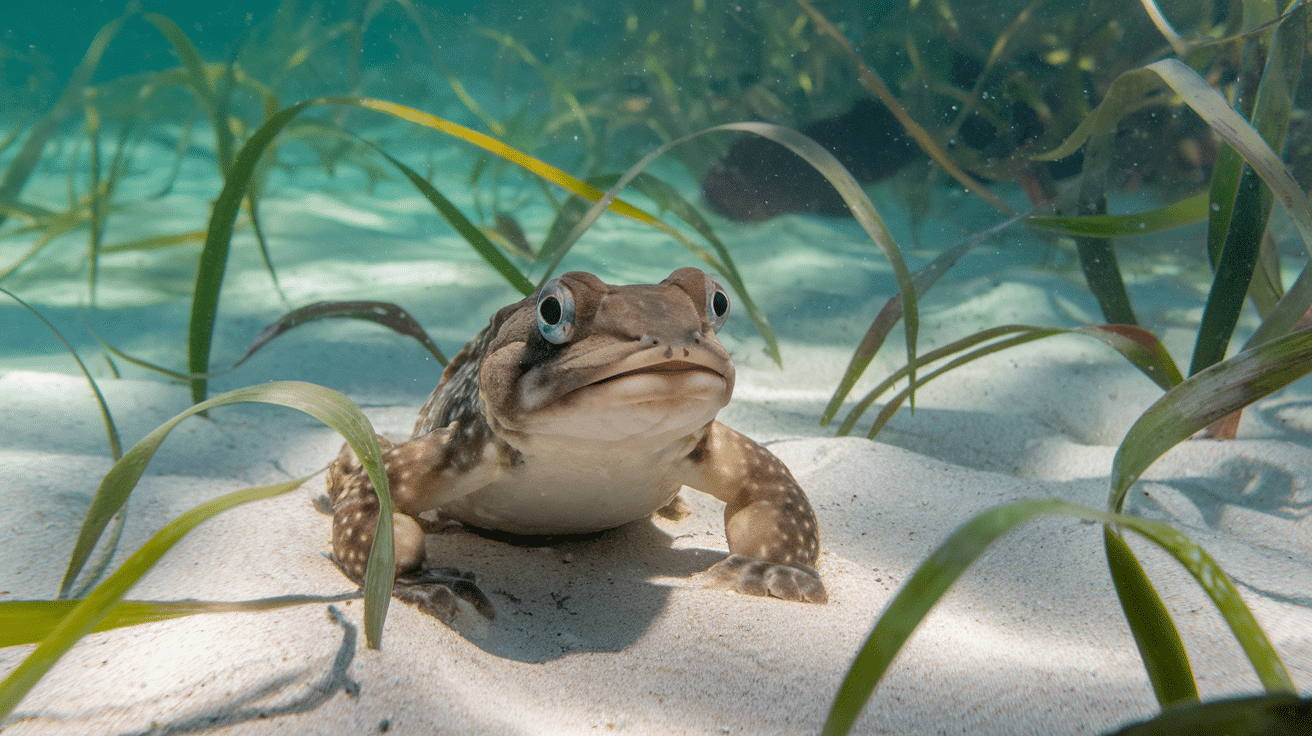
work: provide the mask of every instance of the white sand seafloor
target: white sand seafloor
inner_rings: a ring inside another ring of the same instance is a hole
[[[685,490],[695,513],[679,521],[658,519],[546,548],[518,548],[461,531],[428,538],[432,561],[475,572],[499,613],[490,624],[465,615],[454,629],[393,601],[379,652],[365,649],[360,601],[312,604],[268,613],[204,615],[92,634],[65,655],[4,723],[8,734],[343,733],[560,734],[817,734],[852,658],[890,597],[944,536],[983,509],[1023,498],[1058,498],[1103,509],[1115,445],[1161,390],[1100,343],[1057,337],[976,362],[922,388],[914,415],[903,410],[877,440],[835,437],[816,422],[856,343],[895,283],[886,262],[853,223],[792,216],[756,226],[714,222],[779,335],[785,367],[774,366],[741,308],[722,335],[739,368],[735,398],[719,419],[770,446],[805,486],[820,519],[828,605],[786,603],[704,588],[694,576],[726,555],[719,503]],[[869,701],[856,734],[1096,734],[1156,714],[1156,702],[1109,580],[1099,525],[1044,517],[996,543],[917,630]],[[1232,577],[1305,696],[1312,692],[1312,395],[1306,381],[1262,401],[1245,414],[1237,442],[1188,441],[1157,462],[1133,491],[1128,511],[1171,523],[1205,546]],[[516,298],[411,188],[394,181],[367,197],[360,182],[299,172],[268,187],[262,213],[283,288],[293,307],[324,299],[382,299],[403,305],[450,355],[498,308]],[[0,307],[0,600],[53,598],[87,506],[111,460],[93,397],[67,354],[40,324],[6,299]],[[124,378],[114,379],[82,321],[127,353],[181,368],[196,248],[110,256],[102,267],[98,309],[88,310],[79,235],[4,283],[62,327],[93,369],[128,445],[189,405],[187,389],[119,361]],[[134,599],[242,600],[293,594],[329,595],[354,589],[328,560],[330,520],[311,505],[324,488],[321,474],[297,491],[222,514],[188,535],[128,596]],[[176,515],[221,493],[314,473],[333,457],[342,440],[318,421],[289,409],[246,405],[187,420],[168,438],[134,493],[115,565]],[[1069,252],[1014,228],[979,246],[922,302],[922,350],[1001,323],[1072,326],[1100,321]],[[335,321],[299,327],[214,384],[216,392],[272,380],[309,380],[345,392],[386,433],[407,433],[440,368],[415,343],[365,323]],[[1185,363],[1206,291],[1198,229],[1121,244],[1121,258],[1142,321]],[[1182,632],[1204,699],[1260,692],[1258,679],[1208,598],[1177,563],[1140,540],[1132,540]],[[702,264],[661,233],[607,214],[564,263],[616,283],[657,282],[677,266]],[[261,327],[283,313],[247,230],[234,240],[216,337],[215,366],[235,360]],[[888,187],[875,187],[876,201],[915,265],[998,218],[973,201],[943,194],[928,219],[915,227]],[[218,185],[199,161],[173,194],[111,217],[108,241],[202,227]],[[438,139],[425,142],[453,162],[437,186],[472,216],[466,152]],[[133,187],[156,189],[170,155],[163,149],[139,155]],[[902,364],[904,350],[897,334],[872,365],[866,388]],[[0,674],[13,670],[34,647],[0,649]],[[550,224],[543,211],[516,212],[534,239]],[[0,240],[0,266],[17,258],[30,243]],[[389,151],[417,162],[430,154],[413,141]],[[696,186],[671,165],[661,171],[694,198]]]

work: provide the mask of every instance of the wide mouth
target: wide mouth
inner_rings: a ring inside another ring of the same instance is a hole
[[[536,409],[526,413],[517,429],[528,434],[565,436],[602,442],[630,441],[645,437],[656,441],[676,435],[684,435],[708,423],[727,402],[731,390],[730,379],[706,365],[686,360],[664,360],[643,366],[617,371],[557,396]]]
[[[667,348],[663,346],[639,351],[590,370],[582,366],[557,368],[558,375],[547,381],[544,367],[533,368],[520,383],[520,410],[529,413],[540,411],[551,405],[578,408],[581,401],[601,411],[609,401],[617,408],[643,402],[706,401],[731,389],[733,371],[732,364],[705,350],[680,350],[681,355],[667,355]]]
[[[672,360],[658,363],[625,371],[596,380],[575,390],[581,390],[602,385],[633,376],[651,374],[690,372],[701,372],[723,378],[722,374],[700,363],[678,360]]]

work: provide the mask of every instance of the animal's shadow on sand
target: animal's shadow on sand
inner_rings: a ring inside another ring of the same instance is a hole
[[[436,564],[474,572],[478,585],[496,608],[496,620],[485,621],[470,609],[462,610],[453,628],[489,654],[524,662],[541,662],[580,652],[616,652],[627,648],[644,635],[669,602],[672,587],[724,559],[725,553],[702,549],[674,549],[671,536],[647,519],[590,535],[559,537],[524,537],[457,528],[427,537],[429,559]],[[652,578],[671,578],[665,585]]]

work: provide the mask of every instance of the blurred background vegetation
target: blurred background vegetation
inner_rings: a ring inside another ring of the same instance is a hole
[[[792,0],[677,0],[661,4],[591,0],[525,5],[465,0],[437,3],[384,1],[187,3],[163,0],[139,5],[173,20],[209,64],[235,63],[241,77],[273,93],[283,105],[322,93],[367,95],[418,106],[476,128],[583,176],[625,166],[661,142],[719,123],[757,119],[798,128],[841,113],[869,94],[851,63]],[[1078,161],[1039,170],[1026,157],[1064,140],[1120,73],[1173,53],[1139,3],[1111,0],[1075,4],[1036,0],[924,0],[853,2],[827,0],[813,4],[847,36],[907,110],[966,171],[986,180],[1017,180],[1041,191],[1049,178],[1078,172]],[[123,12],[118,4],[65,2],[54,6],[22,4],[8,11],[0,51],[0,113],[7,153],[54,104],[97,31]],[[1146,109],[1124,123],[1109,185],[1118,188],[1159,187],[1175,194],[1204,185],[1218,146],[1203,124],[1186,109],[1165,105]],[[90,80],[103,127],[130,118],[156,123],[149,135],[178,137],[196,107],[167,93],[140,105],[139,90],[179,64],[171,43],[139,16],[124,24]],[[1243,28],[1243,4],[1208,0],[1179,0],[1162,9],[1184,38],[1222,38]],[[1188,63],[1216,85],[1232,85],[1241,67],[1241,42],[1194,49]],[[707,137],[673,151],[698,180],[730,144],[727,137]],[[1312,151],[1302,113],[1295,115],[1289,156],[1301,181]],[[231,113],[246,131],[262,120],[262,103],[238,84]],[[912,167],[908,182],[926,181],[925,168]],[[1295,104],[1301,109],[1307,93],[1303,84]],[[924,184],[903,191],[924,196]]]

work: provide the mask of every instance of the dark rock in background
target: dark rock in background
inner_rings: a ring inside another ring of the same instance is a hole
[[[702,182],[704,196],[713,209],[727,218],[739,221],[757,221],[792,212],[805,212],[833,216],[849,216],[848,208],[832,185],[804,160],[786,148],[765,138],[753,135],[736,142],[721,161],[712,167]],[[828,150],[862,183],[873,183],[890,177],[907,164],[922,157],[923,153],[907,135],[892,113],[879,101],[865,99],[858,101],[846,114],[814,122],[801,131]]]

